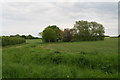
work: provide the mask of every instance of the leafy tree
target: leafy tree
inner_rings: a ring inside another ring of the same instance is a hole
[[[61,30],[55,25],[51,25],[53,26],[47,26],[49,27],[45,28],[43,32],[42,32],[38,34],[42,35],[43,41],[48,42],[57,42],[55,41],[59,42],[57,41],[62,41],[63,37],[62,32],[63,34],[62,30]]]
[[[43,41],[46,42],[56,42],[57,40],[57,36],[55,31],[51,28],[47,27],[47,29],[46,27],[42,34]]]
[[[26,36],[22,35],[21,37],[25,38],[26,39],[40,39],[37,37],[35,37],[31,35]]]
[[[20,35],[18,34],[16,34],[15,37],[20,37]]]
[[[94,40],[103,40],[104,39],[104,35],[105,31],[104,33],[104,28],[102,24],[98,24],[97,22],[92,22],[90,23],[90,27],[91,31],[90,29],[92,38],[94,38]]]
[[[63,34],[62,30],[58,29],[60,28],[55,25],[51,25],[53,26],[49,26],[46,28],[50,28],[54,30],[57,36],[57,41],[61,41],[63,39],[63,35],[62,32]]]
[[[20,36],[25,39],[26,39],[26,36],[24,35]]]
[[[103,25],[96,22],[80,21],[76,21],[76,25],[75,23],[74,28],[75,36],[76,40],[84,41],[95,40],[103,40],[104,38],[104,29]]]
[[[74,40],[72,40],[73,38],[73,30],[71,29],[64,29],[63,38],[64,43],[65,42],[69,42]]]
[[[14,35],[10,35],[10,37],[20,37],[20,35],[18,34]]]
[[[32,39],[34,37],[31,35],[26,36],[27,39]]]

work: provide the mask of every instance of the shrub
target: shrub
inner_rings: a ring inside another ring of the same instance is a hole
[[[44,42],[57,42],[62,41],[62,30],[61,30],[55,25],[51,25],[53,26],[48,26],[48,27],[44,29],[42,33],[38,33],[41,35]]]
[[[27,41],[24,39],[19,37],[15,37],[3,36],[2,39],[2,46],[12,45],[24,43]]]

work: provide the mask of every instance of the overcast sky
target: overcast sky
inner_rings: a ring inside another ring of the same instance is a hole
[[[105,28],[105,34],[108,35],[118,35],[118,2],[4,2],[6,3],[2,3],[2,35],[21,34],[26,34],[24,35],[30,34],[34,36],[38,36],[38,33],[43,31],[43,29],[49,25],[56,25],[62,29],[62,30],[65,28],[73,28],[75,21],[81,20],[94,21],[95,21],[102,24]]]

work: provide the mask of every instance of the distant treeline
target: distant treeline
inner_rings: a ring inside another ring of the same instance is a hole
[[[10,37],[20,37],[26,39],[40,39],[37,37],[35,37],[31,35],[21,35],[18,34],[14,35],[10,35]]]
[[[104,33],[105,33],[103,25],[96,22],[91,22],[85,21],[81,20],[83,21],[76,21],[76,23],[75,23],[73,28],[69,29],[69,28],[63,30],[65,31],[63,31],[58,27],[55,25],[49,26],[44,29],[43,32],[40,33],[41,37],[42,35],[42,40],[45,42],[66,42],[81,41],[93,41],[100,40],[104,40],[104,36],[105,38]]]

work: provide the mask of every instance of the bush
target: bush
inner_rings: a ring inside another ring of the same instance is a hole
[[[49,26],[44,29],[42,33],[38,33],[41,35],[44,42],[58,42],[62,41],[63,35],[63,31],[59,29],[56,25],[51,25],[53,26]]]
[[[43,38],[44,42],[56,42],[57,40],[57,35],[55,31],[51,28],[46,28],[43,33]]]
[[[3,36],[2,39],[2,46],[12,45],[24,43],[27,41],[24,39],[19,37],[15,37]]]

